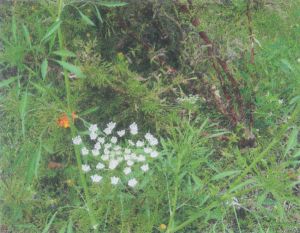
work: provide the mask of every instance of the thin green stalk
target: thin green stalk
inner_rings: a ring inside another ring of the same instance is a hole
[[[82,167],[82,163],[80,154],[79,150],[76,146],[74,147],[76,158],[77,164],[79,172],[80,177],[80,181],[83,188],[86,201],[86,204],[90,218],[93,229],[96,231],[98,225],[95,216],[90,197],[86,180],[81,168]],[[64,78],[66,93],[67,101],[68,113],[69,123],[70,121],[71,135],[73,139],[77,134],[77,131],[73,123],[71,115],[72,113],[73,107],[71,102],[71,98],[70,83],[67,71],[63,69]],[[58,34],[59,46],[62,51],[64,48],[64,42],[63,35],[60,27],[58,30]],[[63,8],[63,0],[59,0],[58,5],[58,19],[60,19],[62,10]],[[64,61],[65,59],[63,58],[60,60]]]

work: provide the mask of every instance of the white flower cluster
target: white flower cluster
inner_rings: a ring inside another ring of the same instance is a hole
[[[90,176],[92,183],[100,183],[103,179],[103,174],[108,172],[110,179],[110,183],[115,186],[123,181],[127,183],[128,186],[135,187],[138,183],[137,177],[149,171],[150,167],[149,164],[154,158],[158,157],[159,154],[155,147],[159,144],[157,137],[156,139],[151,133],[146,133],[143,138],[137,139],[138,131],[138,125],[134,122],[130,125],[128,129],[122,129],[116,132],[116,123],[110,122],[103,131],[99,131],[97,124],[90,125],[89,130],[89,136],[93,146],[90,150],[84,145],[81,136],[76,136],[73,140],[73,144],[79,146],[84,163],[81,170],[85,173],[94,173]],[[131,139],[124,139],[126,134],[132,137]]]

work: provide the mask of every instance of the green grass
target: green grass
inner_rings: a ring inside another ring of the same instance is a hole
[[[28,3],[0,3],[0,159],[0,232],[108,232],[134,232],[141,233],[154,232],[181,233],[218,232],[296,232],[300,231],[299,172],[299,132],[300,108],[299,104],[300,46],[297,40],[300,35],[300,8],[296,1],[258,1],[260,5],[253,4],[252,13],[255,38],[255,64],[249,64],[249,46],[247,20],[244,1],[234,1],[222,4],[194,1],[194,8],[189,16],[179,11],[171,1],[165,1],[161,6],[163,10],[155,12],[160,6],[128,1],[127,5],[119,2],[77,3],[60,0]],[[102,130],[109,121],[116,121],[120,129],[135,121],[142,135],[150,131],[160,140],[158,158],[149,162],[150,169],[146,174],[138,173],[139,183],[134,189],[124,185],[115,187],[105,180],[99,184],[91,183],[90,177],[82,172],[81,165],[92,160],[81,156],[80,147],[72,145],[72,140],[78,133],[86,140],[89,124],[97,124]],[[201,97],[203,86],[196,73],[200,73],[206,81],[219,87],[215,74],[194,30],[190,28],[190,17],[199,16],[202,22],[198,29],[205,30],[218,45],[221,57],[227,58],[231,68],[240,83],[243,97],[255,103],[253,131],[256,137],[255,147],[240,148],[238,141],[242,139],[242,125],[232,128],[223,116],[208,102]],[[69,117],[70,127],[66,128],[59,127],[57,122],[65,113]],[[174,25],[175,20],[184,31],[186,38],[179,42],[177,36],[178,24]],[[141,17],[137,9],[156,16]],[[169,74],[167,70],[168,65],[173,67],[177,72]],[[73,111],[76,115],[75,121],[71,120]],[[125,26],[129,18],[132,24]],[[160,38],[164,34],[168,40]],[[145,40],[150,48],[146,49]]]

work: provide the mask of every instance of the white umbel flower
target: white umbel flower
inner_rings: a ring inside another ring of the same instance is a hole
[[[94,145],[94,149],[99,150],[101,149],[101,145],[100,142],[98,142]]]
[[[111,139],[111,143],[115,144],[116,142],[117,144],[117,137],[112,137]]]
[[[130,167],[126,167],[123,171],[125,175],[127,175],[131,173],[132,171]]]
[[[144,164],[144,165],[140,167],[142,171],[147,172],[149,169],[149,165],[148,164]]]
[[[100,154],[99,150],[95,149],[92,150],[92,155],[94,156],[98,156]]]
[[[97,171],[98,170],[101,170],[105,168],[105,165],[103,163],[99,162],[96,166]]]
[[[141,155],[140,155],[137,157],[137,161],[142,162],[146,160],[145,156]]]
[[[111,161],[110,159],[109,165],[109,169],[113,170],[117,167],[119,163],[118,160],[114,159],[112,159]]]
[[[90,132],[94,132],[98,131],[98,127],[97,124],[92,124],[91,126],[90,124],[89,130]]]
[[[113,185],[117,185],[120,179],[120,178],[114,176],[112,177],[111,178],[111,184]]]
[[[130,166],[134,165],[134,162],[132,160],[128,160],[127,163],[128,166]]]
[[[121,131],[117,131],[117,133],[119,137],[123,137],[125,134],[125,130],[119,130]]]
[[[96,174],[94,175],[92,175],[91,178],[92,182],[97,183],[98,183],[102,180],[102,176],[100,176]]]
[[[132,135],[136,135],[138,132],[138,127],[136,123],[134,122],[129,126],[130,132]]]
[[[98,136],[96,132],[91,132],[90,135],[89,135],[91,140],[96,140]]]
[[[150,133],[146,133],[145,136],[146,140],[148,141],[151,146],[154,146],[158,144],[158,140]]]
[[[112,129],[110,128],[105,128],[103,131],[106,135],[110,135],[112,133]]]
[[[136,179],[134,178],[130,179],[128,182],[128,186],[133,187],[135,187],[137,184],[138,183]]]
[[[107,124],[107,128],[111,129],[112,130],[115,128],[116,124],[115,122],[110,122]]]
[[[78,145],[80,145],[82,142],[82,140],[80,136],[79,135],[77,136],[72,139],[73,143],[73,144]]]
[[[139,140],[136,142],[136,147],[143,147],[144,146],[144,142]]]
[[[148,147],[145,147],[144,150],[144,152],[148,154],[152,152],[152,149]]]
[[[85,164],[83,164],[82,167],[82,171],[86,173],[90,171],[91,169],[89,165]]]
[[[157,151],[153,151],[150,153],[150,157],[155,158],[158,156],[158,152]]]
[[[84,146],[81,150],[81,154],[84,156],[88,155],[89,152],[87,148],[85,147]]]
[[[104,144],[105,140],[105,138],[103,137],[98,137],[97,141],[101,144]]]

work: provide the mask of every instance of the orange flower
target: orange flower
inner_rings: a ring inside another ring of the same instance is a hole
[[[58,118],[57,122],[58,126],[64,128],[68,128],[70,127],[70,123],[68,117],[66,113],[64,113]],[[76,112],[72,112],[72,118],[74,123],[75,118],[77,117],[75,113]]]

